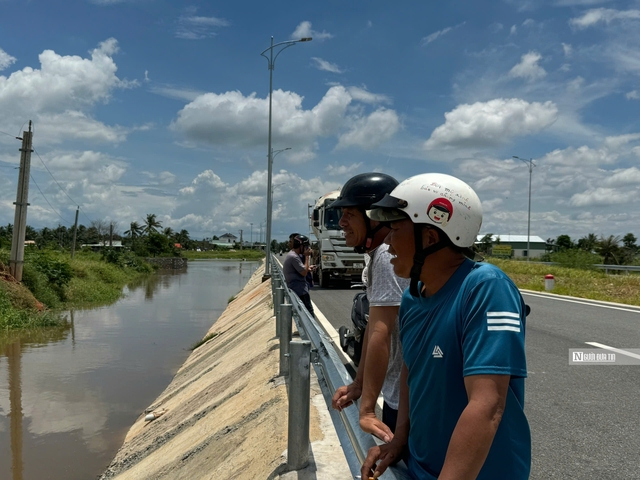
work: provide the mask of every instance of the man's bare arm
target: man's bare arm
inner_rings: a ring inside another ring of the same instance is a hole
[[[451,438],[442,471],[439,480],[455,480],[475,479],[480,471],[486,459],[502,417],[504,411],[510,378],[510,375],[477,375],[467,376],[464,380],[469,402],[460,417]]]
[[[395,327],[399,306],[372,306],[370,309],[367,329],[369,332],[365,363],[360,363],[360,368],[364,368],[364,380],[362,384],[362,394],[360,408],[360,424],[362,429],[375,435],[383,441],[389,442],[393,436],[389,428],[376,418],[375,411],[376,403],[385,379],[389,361],[391,342],[391,333]]]

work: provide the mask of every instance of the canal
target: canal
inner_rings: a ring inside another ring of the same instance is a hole
[[[69,312],[69,327],[17,335],[0,335],[0,479],[25,480],[68,480],[96,478],[107,466],[121,445],[128,430],[135,420],[165,388],[190,353],[190,347],[202,338],[226,307],[228,300],[241,290],[258,267],[258,262],[211,260],[191,262],[185,271],[163,271],[126,288],[124,298],[112,305],[89,310]]]

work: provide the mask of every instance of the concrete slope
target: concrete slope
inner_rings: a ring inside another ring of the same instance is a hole
[[[287,440],[287,384],[278,376],[279,346],[275,333],[270,280],[261,284],[262,267],[254,275],[242,291],[229,305],[206,335],[216,335],[194,351],[177,373],[170,385],[138,419],[128,433],[123,445],[101,479],[258,479],[277,478],[285,471]],[[311,409],[310,440],[327,444],[326,432],[335,436],[329,442],[338,453],[327,453],[324,445],[318,447],[325,463],[331,464],[335,471],[348,473],[346,462],[340,456],[339,444],[330,424],[326,422],[326,406],[315,400]],[[165,412],[153,421],[145,421],[146,412]],[[312,453],[311,470],[316,471],[316,462]],[[305,478],[322,478],[315,472]],[[330,478],[351,478],[333,474]]]

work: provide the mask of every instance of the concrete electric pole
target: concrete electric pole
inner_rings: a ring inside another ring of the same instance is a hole
[[[24,131],[22,139],[21,155],[17,194],[13,231],[12,245],[9,263],[11,275],[18,281],[22,280],[24,257],[24,250],[26,227],[28,199],[28,194],[30,174],[30,160],[32,149],[32,135],[31,128],[32,122],[29,120],[29,131]]]

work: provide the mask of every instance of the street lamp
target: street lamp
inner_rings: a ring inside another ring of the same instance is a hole
[[[266,251],[265,272],[263,279],[270,278],[270,254],[271,232],[271,223],[272,219],[271,210],[272,194],[271,190],[272,176],[272,158],[273,153],[271,145],[272,135],[272,100],[273,84],[272,80],[275,61],[280,53],[285,49],[297,43],[311,41],[312,37],[307,37],[296,40],[282,42],[275,44],[272,36],[270,47],[261,52],[261,56],[265,57],[268,62],[268,68],[270,73],[269,84],[269,105],[268,128],[268,158],[267,213],[266,238]],[[281,47],[277,52],[274,58],[274,47]],[[264,54],[269,50],[269,56]]]
[[[250,230],[251,234],[250,232],[251,244],[251,249],[253,249],[253,242],[252,229],[253,223],[250,223]]]
[[[527,262],[530,258],[530,227],[531,205],[531,190],[532,170],[535,165],[532,159],[523,159],[517,156],[513,156],[513,158],[524,162],[528,166],[529,172],[529,185],[528,208],[528,217],[527,240]]]

